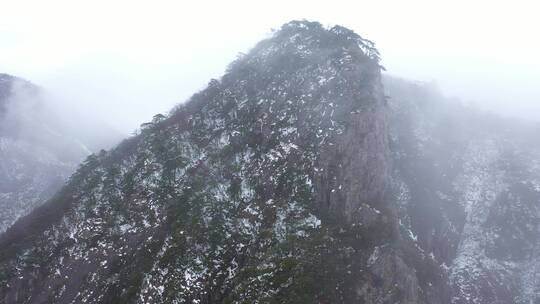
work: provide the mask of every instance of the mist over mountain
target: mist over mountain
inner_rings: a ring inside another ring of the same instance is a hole
[[[0,236],[0,299],[7,303],[324,303],[529,304],[540,303],[540,144],[536,139],[539,125],[488,114],[446,98],[430,85],[381,75],[380,55],[372,42],[341,26],[326,28],[317,22],[291,21],[232,63],[221,79],[212,79],[206,87],[165,116],[160,114],[141,126],[139,134],[127,139],[113,149],[90,155],[53,198],[20,220]]]
[[[35,0],[7,1],[0,13],[0,71],[29,79],[67,100],[83,113],[92,113],[125,133],[131,132],[155,113],[164,113],[206,86],[208,79],[220,77],[239,52],[246,52],[261,39],[271,34],[270,29],[289,21],[301,19],[317,20],[327,27],[338,24],[361,33],[367,38],[374,40],[382,54],[381,62],[389,74],[416,81],[436,82],[445,95],[458,97],[464,101],[500,115],[540,121],[540,44],[536,29],[540,28],[536,2],[531,0],[497,1],[439,0],[379,1],[335,0],[330,4],[320,1],[297,0],[293,1],[279,0],[262,4],[243,0],[231,0],[224,2],[201,0],[184,3],[168,0],[144,1],[114,0],[98,0],[87,2],[64,0],[41,1]]]
[[[446,303],[537,303],[540,299],[540,187],[539,155],[540,143],[537,139],[540,124],[504,118],[465,106],[454,100],[449,100],[428,85],[412,83],[392,78],[385,78],[384,85],[389,99],[391,132],[396,173],[394,180],[397,188],[397,204],[404,214],[400,221],[423,254],[433,260],[448,277],[448,282],[453,296]]]
[[[44,202],[55,193],[75,170],[77,166],[85,157],[101,148],[108,148],[117,142],[120,137],[120,133],[116,133],[106,127],[90,122],[92,118],[75,118],[65,111],[61,112],[51,106],[50,99],[44,90],[25,80],[5,74],[0,74],[0,232],[4,231],[18,218]]]

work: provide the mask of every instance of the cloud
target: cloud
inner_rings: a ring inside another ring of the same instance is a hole
[[[496,111],[540,120],[540,114],[534,114],[539,95],[540,42],[535,33],[540,26],[533,1],[429,1],[425,0],[399,1],[340,1],[326,2],[277,0],[269,2],[247,1],[46,1],[22,1],[3,3],[0,15],[0,70],[25,77],[50,89],[77,104],[81,111],[101,116],[117,127],[129,132],[157,112],[165,112],[175,104],[183,101],[206,84],[211,77],[219,77],[238,52],[246,52],[259,40],[267,36],[271,30],[292,19],[318,20],[324,24],[341,24],[376,42],[383,57],[383,63],[390,74],[426,81],[435,79],[447,94],[456,95]]]

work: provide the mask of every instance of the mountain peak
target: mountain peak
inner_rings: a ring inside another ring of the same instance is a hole
[[[395,242],[397,220],[387,195],[391,168],[386,109],[377,54],[372,45],[342,26],[326,29],[316,22],[292,21],[234,62],[220,80],[212,80],[208,86],[166,117],[159,116],[142,127],[141,133],[112,150],[89,157],[63,190],[53,199],[18,222],[0,238],[0,296],[9,301],[39,302],[43,298],[59,303],[83,302],[118,303],[142,302],[167,303],[333,303],[375,302],[379,299],[405,299],[404,303],[421,303],[413,269],[401,259],[394,248],[379,249],[380,258],[375,261],[368,256],[376,247]],[[380,278],[380,273],[390,269],[401,269],[396,276]]]
[[[289,64],[292,60],[303,61],[310,61],[313,63],[331,58],[342,59],[341,63],[344,64],[355,61],[375,66],[379,66],[379,53],[372,42],[361,37],[353,31],[341,26],[335,26],[331,28],[325,28],[319,22],[301,21],[292,21],[283,25],[279,30],[275,31],[271,37],[258,43],[249,53],[249,54],[238,59],[233,65],[240,63],[247,64],[259,63],[271,66],[275,63],[272,60],[286,60]],[[240,60],[247,56],[246,60]],[[291,68],[296,68],[294,64]]]
[[[364,201],[374,202],[383,200],[390,168],[385,111],[386,105],[382,91],[378,54],[373,44],[346,28],[337,26],[327,29],[317,22],[293,21],[282,26],[271,38],[261,41],[247,54],[233,62],[221,80],[210,81],[208,89],[196,95],[173,115],[179,117],[201,116],[200,111],[206,112],[207,120],[223,121],[231,120],[230,115],[241,117],[245,120],[236,122],[236,126],[246,124],[258,127],[248,135],[259,138],[263,146],[267,138],[278,137],[272,140],[296,144],[305,151],[313,151],[314,157],[329,158],[323,161],[316,176],[328,177],[325,167],[332,157],[338,155],[343,158],[330,166],[338,166],[350,161],[352,171],[362,171],[361,175],[349,172],[354,178],[347,178],[348,182],[361,184],[365,187],[356,187],[354,198],[345,199],[335,194],[320,198],[321,211],[335,220],[350,223],[358,220],[357,210]],[[277,136],[287,128],[295,131],[293,136]],[[366,154],[358,158],[360,150]],[[277,120],[282,129],[275,127]],[[312,148],[306,147],[306,143],[313,144]],[[364,182],[354,179],[361,176]],[[313,143],[313,138],[317,138],[317,144]]]
[[[351,30],[342,26],[336,25],[330,28],[326,28],[318,22],[312,22],[305,20],[295,20],[283,25],[280,30],[275,33],[274,39],[287,42],[299,44],[298,47],[307,46],[318,48],[348,48],[353,49],[358,48],[369,58],[379,61],[379,54],[373,42],[363,38]]]

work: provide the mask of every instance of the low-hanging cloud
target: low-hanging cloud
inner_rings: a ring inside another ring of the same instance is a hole
[[[195,3],[172,1],[135,2],[131,1],[102,1],[82,2],[61,0],[44,3],[40,1],[18,1],[3,5],[0,17],[0,71],[22,76],[47,88],[65,102],[64,108],[99,117],[127,134],[158,112],[165,113],[176,104],[184,101],[213,78],[218,78],[239,52],[245,52],[259,40],[268,36],[273,28],[293,19],[317,20],[325,24],[340,24],[375,42],[382,55],[383,63],[389,74],[421,81],[436,81],[445,94],[454,96],[500,114],[540,120],[540,62],[537,55],[540,51],[540,44],[535,32],[540,25],[535,15],[535,3],[522,0],[509,3],[486,1],[364,1],[336,1],[331,3],[315,3],[311,1],[276,1],[265,3],[249,1],[199,1]]]

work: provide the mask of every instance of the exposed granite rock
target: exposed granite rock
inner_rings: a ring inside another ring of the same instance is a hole
[[[351,91],[351,102],[339,103],[345,113],[344,123],[347,129],[332,140],[333,144],[321,153],[320,163],[324,165],[319,168],[322,172],[316,182],[316,190],[321,212],[326,213],[337,223],[360,224],[365,224],[378,215],[371,210],[389,209],[383,204],[389,200],[388,192],[391,181],[391,160],[388,140],[387,111],[386,103],[382,90],[379,76],[374,75],[368,84],[363,84],[370,90],[363,90],[358,87],[352,86]]]

